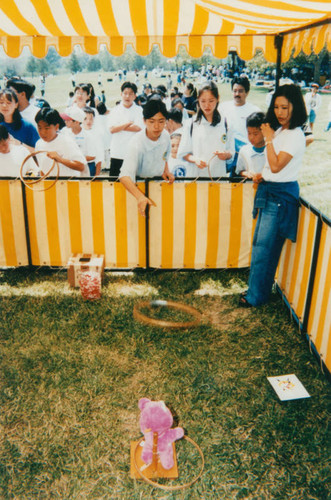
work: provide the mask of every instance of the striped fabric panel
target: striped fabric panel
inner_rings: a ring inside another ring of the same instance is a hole
[[[65,266],[71,253],[95,253],[105,255],[105,267],[118,268],[145,267],[146,263],[145,236],[145,219],[139,216],[134,198],[127,193],[120,183],[80,181],[58,181],[56,187],[43,192],[27,191],[27,204],[32,260],[33,265]],[[44,181],[46,188],[49,181]]]
[[[131,44],[140,55],[147,55],[155,43],[159,44],[163,54],[170,58],[176,55],[180,44],[185,45],[191,56],[198,57],[203,53],[205,47],[209,45],[217,57],[225,57],[229,50],[236,49],[241,57],[251,59],[257,47],[262,48],[268,60],[275,61],[276,54],[273,44],[273,35],[289,30],[298,28],[323,19],[330,14],[330,4],[327,0],[313,1],[306,0],[277,2],[270,0],[178,0],[5,0],[0,11],[0,41],[8,55],[15,58],[19,55],[24,45],[28,45],[34,54],[39,57],[44,57],[50,45],[55,45],[62,57],[70,54],[76,44],[80,44],[87,53],[96,54],[104,43],[113,55],[121,55],[125,49],[126,44]],[[288,59],[293,48],[310,53],[312,40],[315,52],[320,51],[325,42],[331,44],[328,25],[318,28],[313,28],[287,36],[283,51],[283,62]],[[255,15],[258,7],[259,16]]]
[[[317,217],[303,205],[300,209],[297,238],[297,242],[293,243],[287,240],[283,249],[278,269],[276,282],[281,289],[298,318],[302,321],[304,313],[304,309],[308,286],[310,269],[316,230],[317,222]]]
[[[245,267],[249,265],[251,248],[253,222],[252,217],[252,209],[255,192],[252,184],[237,184],[202,182],[177,182],[172,185],[161,182],[150,183],[149,191],[150,196],[158,206],[150,209],[150,263],[152,267],[172,269],[177,268],[197,269],[210,268]]]
[[[0,266],[6,267],[9,266],[21,266],[28,265],[28,259],[24,217],[21,182],[18,180],[0,180]]]
[[[331,228],[327,224],[323,223],[322,228],[319,255],[316,268],[316,272],[310,312],[307,329],[308,333],[327,368],[331,371],[331,289],[330,285],[331,281]]]

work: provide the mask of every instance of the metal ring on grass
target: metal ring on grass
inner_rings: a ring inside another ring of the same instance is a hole
[[[133,462],[137,472],[142,479],[147,483],[155,487],[168,491],[172,491],[181,490],[189,487],[193,485],[202,475],[204,468],[204,456],[202,451],[200,447],[189,437],[184,435],[183,438],[192,444],[197,450],[201,458],[202,463],[199,474],[191,481],[182,485],[172,486],[163,485],[151,480],[145,476],[140,470],[136,461],[136,454],[140,443],[144,440],[144,436],[138,441],[135,449],[133,455]]]
[[[164,328],[183,329],[191,328],[197,326],[201,321],[202,316],[200,312],[196,309],[190,306],[172,301],[158,300],[153,300],[151,301],[144,301],[140,302],[134,306],[133,312],[134,318],[142,322],[147,324]],[[152,306],[157,307],[168,307],[180,310],[194,316],[194,320],[184,322],[180,322],[161,320],[149,317],[140,312],[141,308],[146,308],[151,309]]]

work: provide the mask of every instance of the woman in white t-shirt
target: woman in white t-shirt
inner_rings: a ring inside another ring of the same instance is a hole
[[[218,110],[219,96],[217,85],[212,81],[202,86],[198,93],[198,111],[196,117],[186,121],[183,130],[181,142],[177,154],[177,158],[187,161],[192,164],[192,175],[196,177],[209,177],[211,172],[211,177],[221,177],[226,175],[226,161],[233,157],[234,147],[229,143],[226,125]]]
[[[305,149],[305,137],[301,127],[307,119],[307,114],[300,88],[293,84],[280,86],[274,93],[266,118],[267,123],[261,125],[261,129],[265,139],[266,164],[262,173],[263,181],[259,184],[254,203],[254,218],[259,213],[254,235],[248,291],[242,294],[238,304],[243,307],[260,306],[268,301],[282,248],[286,237],[295,243],[297,230],[299,199],[298,175]]]
[[[10,140],[9,134],[5,126],[0,124],[0,177],[12,177],[17,178],[20,174],[20,168],[24,160],[30,153],[26,147],[22,145],[15,145],[11,139]],[[30,158],[26,163],[25,172],[32,171],[38,172],[37,164]]]

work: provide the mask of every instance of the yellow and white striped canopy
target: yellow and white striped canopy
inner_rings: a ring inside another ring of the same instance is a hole
[[[307,54],[314,50],[317,54],[326,43],[331,51],[331,2],[327,0],[312,1],[306,0],[277,1],[272,0],[0,0],[0,43],[9,56],[16,57],[20,55],[23,46],[28,45],[35,56],[42,57],[46,55],[49,46],[54,45],[61,56],[67,56],[72,52],[74,45],[79,44],[87,54],[97,54],[101,44],[105,44],[112,55],[122,55],[127,44],[131,44],[139,55],[147,55],[154,44],[158,44],[163,54],[167,57],[175,56],[180,46],[185,46],[192,57],[200,57],[206,46],[210,46],[215,56],[222,58],[231,50],[237,50],[239,56],[246,60],[252,58],[257,48],[262,49],[268,61],[276,61],[276,51],[274,47],[274,35],[284,33],[282,60],[287,61],[294,47],[296,55],[302,49]]]

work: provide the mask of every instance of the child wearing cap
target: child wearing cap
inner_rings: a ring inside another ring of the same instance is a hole
[[[72,106],[71,108],[67,108],[66,113],[70,119],[66,121],[67,132],[70,137],[74,139],[77,145],[83,154],[87,163],[88,167],[83,173],[83,175],[88,175],[92,176],[96,175],[96,165],[95,161],[97,152],[97,149],[93,138],[82,126],[86,116],[83,110],[76,106]]]

